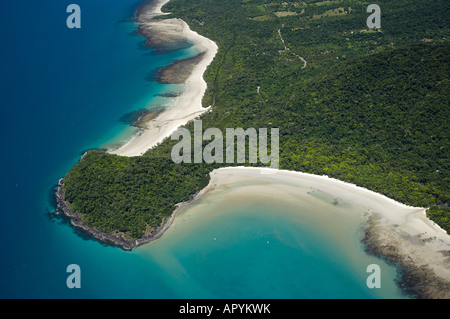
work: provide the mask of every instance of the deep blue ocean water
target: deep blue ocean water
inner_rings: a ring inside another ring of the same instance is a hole
[[[78,294],[61,288],[60,283],[65,276],[63,267],[72,261],[79,238],[67,227],[59,227],[47,217],[47,212],[54,208],[52,194],[54,185],[78,160],[85,150],[100,147],[116,138],[122,132],[130,131],[129,127],[120,121],[123,115],[144,107],[159,93],[163,93],[169,87],[148,80],[156,69],[184,56],[187,52],[177,52],[161,55],[143,46],[143,39],[135,35],[135,24],[131,21],[138,4],[139,0],[76,0],[81,9],[82,29],[69,29],[66,25],[66,7],[74,1],[49,0],[41,1],[20,1],[6,0],[0,2],[0,31],[1,49],[0,53],[1,171],[0,211],[1,225],[1,246],[0,297],[52,297],[95,296],[86,289]],[[121,255],[120,250],[97,247],[101,252]],[[107,272],[103,265],[97,264],[98,272]],[[84,241],[81,246],[92,244]]]
[[[1,123],[0,244],[0,298],[139,298],[228,297],[240,298],[265,297],[308,297],[293,283],[290,291],[287,283],[279,289],[272,289],[277,279],[270,276],[271,285],[264,285],[264,267],[260,267],[244,289],[240,289],[232,280],[238,281],[244,270],[239,260],[253,245],[240,252],[231,250],[231,263],[221,271],[217,266],[227,255],[211,252],[211,259],[203,259],[212,247],[208,246],[203,250],[188,250],[189,240],[171,247],[173,254],[162,262],[161,244],[130,252],[106,246],[78,235],[74,229],[48,217],[48,212],[54,209],[53,193],[55,185],[79,159],[85,150],[116,142],[131,132],[130,127],[119,120],[126,114],[144,107],[153,100],[155,95],[171,88],[148,80],[156,69],[189,54],[189,50],[163,54],[158,54],[142,45],[143,39],[134,34],[135,24],[131,21],[139,0],[55,0],[33,1],[2,0],[0,4],[0,119]],[[81,7],[82,29],[70,29],[66,28],[67,6],[74,1]],[[66,285],[68,264],[79,264],[83,281],[81,289],[69,289]],[[370,298],[379,296],[365,290],[342,296]],[[197,278],[198,288],[186,286],[186,277]],[[272,226],[261,220],[261,227],[256,234]],[[320,297],[339,297],[330,290]],[[235,232],[242,233],[244,224],[240,223]],[[288,223],[281,223],[278,227],[293,227]],[[191,234],[190,240],[194,246],[197,240]],[[201,271],[210,273],[208,277],[201,277]],[[228,282],[223,292],[217,288]],[[267,259],[278,258],[273,250],[274,256]],[[192,272],[188,277],[184,271]]]

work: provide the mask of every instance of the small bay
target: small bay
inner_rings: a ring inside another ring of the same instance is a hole
[[[129,252],[104,245],[82,235],[69,225],[49,217],[47,213],[55,209],[54,186],[88,149],[108,147],[126,142],[137,130],[123,122],[124,115],[147,108],[168,107],[180,87],[150,80],[158,68],[194,55],[189,49],[161,54],[143,46],[143,39],[135,34],[136,25],[131,19],[140,2],[136,0],[76,0],[82,10],[82,29],[74,30],[66,28],[66,1],[0,1],[0,35],[2,43],[0,85],[1,125],[0,242],[2,258],[0,265],[0,298],[401,298],[394,285],[395,269],[372,257],[365,255],[360,242],[363,208],[343,204],[336,207],[322,194],[304,194],[292,203],[256,195],[236,197],[234,190],[242,186],[215,190],[181,211],[170,229],[158,240]],[[383,276],[382,289],[368,290],[365,281],[368,275],[365,268],[372,263],[381,264]],[[66,267],[75,263],[81,268],[81,289],[68,289]]]

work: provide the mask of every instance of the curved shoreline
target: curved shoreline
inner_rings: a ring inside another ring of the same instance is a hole
[[[139,34],[146,36],[164,33],[163,40],[178,44],[183,40],[193,42],[193,48],[199,52],[194,64],[190,69],[190,74],[184,82],[185,89],[183,93],[178,96],[175,104],[152,119],[147,123],[140,123],[140,130],[124,145],[117,149],[106,151],[112,154],[131,157],[141,155],[172,134],[178,127],[187,123],[210,109],[202,107],[202,99],[207,87],[206,83],[203,78],[203,74],[208,66],[212,61],[218,50],[217,45],[212,41],[191,30],[185,22],[179,19],[154,20],[154,17],[168,14],[162,12],[161,8],[171,0],[157,0],[144,3],[137,10],[136,19],[139,24]],[[56,214],[61,213],[70,220],[71,225],[81,230],[101,242],[129,251],[136,247],[150,242],[160,237],[170,227],[178,210],[197,198],[197,196],[185,203],[179,203],[167,221],[163,220],[160,226],[155,230],[147,230],[145,236],[139,239],[128,239],[122,234],[108,234],[96,228],[83,224],[81,213],[73,212],[69,207],[69,203],[64,199],[63,182],[61,178],[56,189],[56,199],[57,203]]]
[[[60,179],[56,191],[56,197],[57,205],[55,214],[60,215],[61,214],[70,221],[70,223],[73,227],[77,228],[102,243],[121,248],[126,251],[130,251],[137,247],[148,243],[161,237],[164,233],[172,224],[177,213],[180,208],[189,203],[189,202],[177,204],[177,207],[167,220],[163,220],[160,225],[155,229],[147,230],[145,235],[141,238],[137,239],[128,239],[122,234],[112,234],[106,233],[94,227],[89,226],[83,223],[82,218],[82,214],[72,211],[69,207],[69,203],[64,198],[63,186],[64,184],[63,179]]]
[[[179,204],[168,220],[162,223],[151,235],[132,241],[101,232],[82,223],[80,214],[72,212],[63,198],[62,189],[62,180],[57,192],[58,208],[70,219],[73,226],[80,228],[101,241],[129,250],[158,238],[170,227],[179,209],[198,199],[218,185],[224,185],[241,180],[247,181],[260,179],[277,180],[293,187],[300,185],[320,190],[337,198],[357,203],[370,209],[372,218],[365,232],[364,244],[367,252],[396,264],[400,269],[400,285],[403,290],[417,298],[450,298],[450,237],[441,228],[426,217],[426,209],[404,205],[385,196],[358,186],[326,177],[291,171],[277,171],[269,169],[234,167],[218,169],[212,172],[210,184],[202,190],[191,201]],[[200,52],[205,52],[203,59],[195,67],[185,84],[186,91],[177,98],[176,104],[149,122],[145,130],[121,148],[109,153],[125,156],[139,156],[162,141],[180,126],[209,110],[209,108],[203,108],[201,101],[206,88],[206,83],[203,79],[203,74],[217,51],[217,46],[211,41],[190,30],[186,23],[179,19],[173,19],[157,21],[146,21],[147,18],[162,14],[161,7],[170,0],[161,0],[152,6],[153,12],[140,10],[140,23],[155,26],[155,24],[180,31],[186,39],[195,43]]]
[[[128,157],[141,155],[161,142],[168,137],[179,127],[185,124],[206,112],[210,110],[211,106],[204,108],[202,104],[202,100],[208,86],[202,77],[207,68],[214,58],[218,50],[217,45],[211,40],[206,38],[191,30],[187,24],[182,19],[168,19],[158,20],[153,17],[168,14],[162,12],[161,9],[169,0],[160,0],[160,1],[144,3],[137,13],[137,20],[139,24],[139,33],[149,39],[157,35],[161,38],[156,42],[162,42],[179,43],[185,41],[193,43],[192,48],[198,52],[199,54],[194,64],[189,67],[190,74],[184,82],[184,92],[179,95],[176,99],[174,105],[163,111],[155,118],[146,123],[144,130],[118,149],[109,151],[109,153]]]
[[[369,216],[367,224],[364,228],[364,236],[362,240],[366,253],[383,259],[397,268],[399,277],[397,284],[406,295],[416,298],[450,298],[450,236],[441,228],[427,217],[425,208],[408,206],[383,195],[359,186],[328,177],[293,171],[248,167],[226,167],[212,171],[210,184],[202,191],[205,193],[219,186],[229,186],[236,183],[252,183],[256,186],[246,188],[250,193],[263,192],[262,188],[267,182],[276,185],[277,193],[292,193],[305,188],[322,192],[334,198],[337,203],[341,200],[355,204],[368,210]],[[279,195],[276,200],[283,200],[283,195]],[[271,190],[266,190],[269,197]]]
[[[369,215],[368,221],[364,228],[364,237],[361,241],[367,254],[383,259],[397,268],[399,277],[397,284],[406,295],[416,298],[450,298],[450,236],[436,224],[426,217],[425,208],[408,206],[383,195],[359,186],[328,177],[292,171],[250,167],[226,167],[211,171],[209,184],[187,202],[179,203],[168,220],[164,222],[155,230],[140,239],[134,240],[127,240],[119,234],[106,234],[95,228],[84,225],[81,221],[81,214],[72,212],[63,197],[63,179],[60,180],[57,190],[58,210],[71,220],[71,224],[104,243],[120,247],[125,250],[131,250],[139,246],[160,238],[173,223],[179,211],[198,201],[205,195],[219,187],[229,187],[234,184],[243,183],[250,185],[245,188],[248,195],[255,194],[273,196],[272,188],[266,186],[272,184],[276,186],[277,193],[276,200],[282,200],[303,189],[322,192],[332,197],[337,204],[341,201],[349,202],[364,208]]]

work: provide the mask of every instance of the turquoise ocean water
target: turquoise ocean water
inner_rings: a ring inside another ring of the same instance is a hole
[[[0,228],[0,298],[316,298],[385,298],[398,297],[394,283],[395,269],[365,255],[355,238],[361,235],[357,223],[347,239],[352,249],[346,244],[337,245],[335,238],[326,236],[327,230],[304,222],[294,207],[280,203],[266,203],[250,198],[236,206],[208,208],[203,200],[182,214],[175,225],[159,240],[130,252],[106,246],[79,235],[73,228],[49,218],[47,212],[54,210],[53,188],[87,149],[103,147],[126,140],[135,130],[120,120],[126,115],[141,108],[168,105],[172,102],[154,95],[179,89],[149,80],[157,68],[192,54],[189,50],[160,54],[143,46],[143,39],[134,34],[135,24],[130,20],[139,4],[139,0],[76,0],[82,11],[82,29],[70,31],[66,26],[66,7],[75,1],[48,0],[40,1],[20,1],[6,0],[0,2],[0,101],[1,139]],[[365,264],[375,261],[383,266],[383,290],[369,290],[366,285]],[[69,289],[66,285],[68,264],[78,264],[81,269],[81,289]],[[221,201],[212,195],[204,200]]]

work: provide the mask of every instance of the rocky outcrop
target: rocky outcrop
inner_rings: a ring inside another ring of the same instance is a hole
[[[57,205],[55,213],[59,215],[61,214],[66,218],[70,219],[71,225],[79,229],[91,237],[105,244],[122,248],[123,249],[129,251],[138,246],[148,243],[161,237],[164,232],[169,228],[173,221],[175,215],[175,211],[167,220],[163,220],[160,226],[155,229],[149,227],[146,232],[145,236],[139,239],[126,239],[123,233],[118,233],[112,234],[106,233],[94,227],[92,227],[83,223],[81,213],[72,211],[69,206],[69,202],[64,199],[63,179],[60,179],[56,191],[56,197]]]
[[[380,230],[374,219],[369,219],[368,225],[365,229],[362,241],[365,247],[365,251],[369,254],[385,260],[389,264],[394,265],[398,271],[398,277],[396,281],[397,285],[403,292],[407,296],[418,299],[446,299],[450,298],[450,283],[436,275],[430,267],[426,265],[418,265],[413,261],[411,257],[401,252],[396,243],[385,240],[380,236]]]
[[[159,82],[165,84],[181,84],[185,83],[189,76],[191,75],[194,68],[204,57],[205,53],[203,52],[194,57],[176,61],[169,65],[165,67],[160,68],[157,72],[155,78]]]

